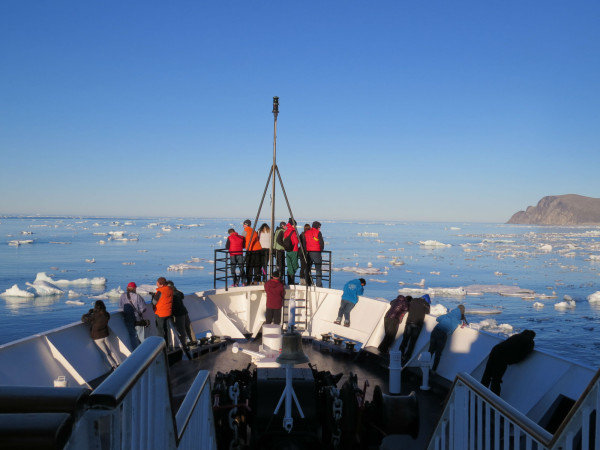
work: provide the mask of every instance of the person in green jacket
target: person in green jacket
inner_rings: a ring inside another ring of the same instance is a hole
[[[286,228],[286,224],[283,220],[279,225],[274,234],[274,239],[273,250],[275,253],[277,270],[280,274],[284,274],[285,264],[285,250],[283,246],[283,234]]]

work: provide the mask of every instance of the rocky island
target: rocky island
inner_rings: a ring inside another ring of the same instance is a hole
[[[600,199],[573,194],[550,196],[543,197],[536,206],[530,206],[524,211],[520,211],[514,214],[507,223],[512,224],[558,225],[600,225]]]

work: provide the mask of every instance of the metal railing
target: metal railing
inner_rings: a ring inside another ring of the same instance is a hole
[[[78,421],[65,449],[93,448],[128,449],[216,449],[216,441],[209,383],[209,372],[200,370],[175,417],[172,409],[166,352],[164,339],[157,337],[149,337],[90,395],[87,409]]]
[[[590,382],[587,388],[553,435],[484,387],[476,380],[466,373],[459,374],[455,380],[442,415],[428,445],[428,450],[506,449],[551,450],[600,449],[600,443],[597,438],[597,431],[600,427],[598,408],[600,406],[599,371]]]
[[[233,281],[229,251],[225,249],[215,249],[214,254],[214,271],[213,286],[216,290],[219,284],[227,290],[230,285]],[[331,288],[332,258],[332,251],[321,250],[322,260],[322,285]],[[282,280],[286,280],[285,276],[287,268],[287,261],[284,259],[284,274],[282,274]],[[246,258],[247,252],[244,250],[244,270],[247,270],[246,263]],[[273,253],[273,267],[277,267],[275,259],[275,253]],[[311,276],[314,281],[315,279],[314,264]],[[297,284],[300,284],[298,273],[296,275]],[[300,258],[300,252],[298,252]]]

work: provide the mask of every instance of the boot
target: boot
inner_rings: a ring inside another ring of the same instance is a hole
[[[288,281],[288,285],[294,285],[295,283],[295,277],[292,275],[287,274],[289,275],[287,275]]]

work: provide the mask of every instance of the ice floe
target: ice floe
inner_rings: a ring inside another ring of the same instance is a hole
[[[8,245],[15,246],[25,245],[29,244],[33,244],[35,242],[32,240],[10,240],[8,243]]]
[[[192,269],[199,270],[203,270],[205,266],[197,266],[189,264],[182,263],[180,264],[173,264],[167,267],[167,271],[175,271],[194,270]]]
[[[539,302],[534,302],[532,306],[535,308],[540,309],[544,307],[545,305],[543,303]]]
[[[598,291],[588,296],[587,299],[589,303],[600,303],[600,291]]]
[[[366,268],[356,267],[352,267],[349,266],[341,268],[342,271],[349,272],[353,272],[359,274],[386,274],[386,272],[382,271],[378,268],[370,267]]]
[[[513,326],[509,324],[497,324],[496,320],[492,319],[486,319],[478,323],[471,322],[470,327],[479,330],[483,330],[494,333],[505,334],[511,334],[513,331]]]
[[[34,284],[38,281],[44,281],[60,286],[76,285],[83,286],[91,285],[94,286],[102,286],[106,285],[106,278],[102,277],[86,278],[77,279],[73,280],[54,280],[50,277],[44,272],[41,272],[36,275],[36,278]]]
[[[445,244],[441,242],[434,240],[427,240],[423,241],[419,241],[419,245],[423,246],[421,247],[441,248],[451,247],[451,245],[449,244]]]
[[[68,300],[64,302],[67,304],[76,305],[80,306],[86,304],[82,301],[72,300]]]
[[[118,299],[124,292],[121,288],[120,286],[116,288],[102,294],[95,296],[88,297],[91,299],[97,300],[114,299]]]
[[[562,310],[573,309],[577,306],[575,302],[569,295],[565,295],[562,302],[556,303],[553,307],[557,310]]]
[[[7,297],[14,297],[31,298],[35,297],[35,293],[25,290],[20,289],[16,283],[15,285],[8,289],[3,293],[0,296]]]
[[[65,292],[53,283],[48,281],[35,279],[34,283],[27,282],[26,285],[29,286],[35,290],[38,296],[62,295]]]

